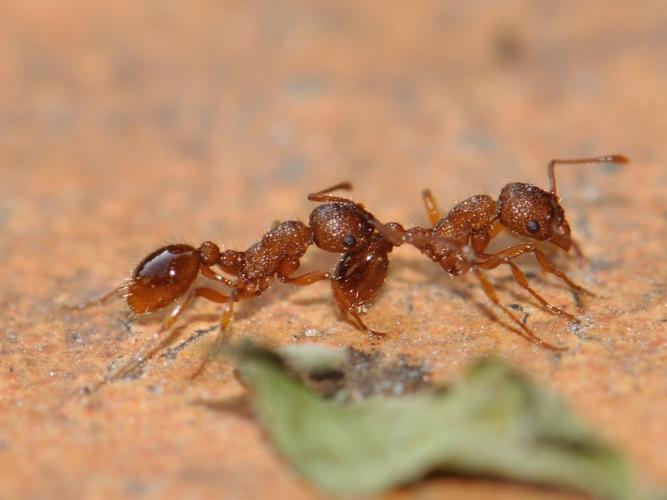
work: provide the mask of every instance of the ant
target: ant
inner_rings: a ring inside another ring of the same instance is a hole
[[[384,280],[388,265],[387,253],[393,246],[375,230],[376,219],[360,204],[328,193],[340,189],[352,190],[351,183],[344,182],[307,196],[309,200],[322,203],[311,212],[308,226],[299,221],[278,222],[254,244],[244,251],[222,250],[213,242],[205,241],[197,248],[187,244],[171,244],[157,249],[141,260],[125,283],[97,299],[67,308],[79,310],[102,304],[119,296],[125,299],[131,314],[135,316],[149,314],[171,307],[157,331],[135,355],[133,359],[100,384],[124,378],[169,342],[163,335],[172,329],[179,317],[197,297],[225,305],[219,324],[222,333],[233,319],[233,303],[259,296],[269,289],[275,277],[282,283],[305,286],[324,280],[331,280],[335,298],[341,311],[353,317],[361,330],[376,336],[385,334],[369,329],[362,321],[357,311],[372,299]],[[326,272],[312,272],[298,276],[293,276],[300,266],[300,259],[312,243],[326,252],[343,253],[342,259],[333,275]],[[192,377],[196,378],[224,338],[221,332],[214,346]],[[208,284],[195,283],[201,275],[210,282],[226,286],[232,291],[225,295]],[[378,253],[384,252],[379,260],[368,259]],[[213,269],[218,268],[232,279]]]
[[[554,160],[550,161],[547,168],[550,190],[546,191],[534,185],[525,183],[511,183],[504,186],[497,201],[488,195],[475,195],[457,204],[443,217],[430,190],[424,190],[422,196],[432,227],[428,228],[417,227],[405,229],[398,223],[376,224],[377,229],[394,247],[406,243],[412,245],[431,260],[437,263],[451,276],[458,276],[470,271],[475,275],[487,297],[507,315],[520,329],[527,338],[550,350],[566,350],[567,348],[553,345],[540,338],[525,325],[506,307],[500,303],[495,289],[484,272],[502,265],[508,265],[511,269],[514,280],[537,300],[547,311],[577,321],[573,315],[551,304],[531,288],[525,275],[513,260],[523,254],[532,253],[543,271],[557,276],[576,292],[592,295],[589,291],[575,284],[532,242],[521,243],[491,254],[485,251],[492,238],[503,228],[518,236],[537,241],[552,243],[567,252],[572,247],[578,256],[582,257],[581,249],[571,237],[571,231],[556,189],[555,166],[561,164],[606,163],[625,163],[630,160],[619,154],[598,157]]]

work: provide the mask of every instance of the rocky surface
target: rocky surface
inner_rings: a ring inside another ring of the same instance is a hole
[[[443,208],[482,191],[496,196],[506,182],[519,180],[546,186],[546,163],[551,158],[622,152],[634,161],[625,167],[573,166],[559,169],[559,188],[574,232],[589,259],[582,265],[562,254],[555,258],[574,280],[598,293],[577,308],[570,293],[555,279],[543,279],[531,258],[520,261],[537,288],[556,305],[578,313],[579,327],[545,312],[513,283],[508,268],[492,272],[505,304],[518,304],[531,327],[546,339],[571,348],[559,355],[527,342],[488,316],[492,309],[472,276],[452,280],[410,248],[395,249],[386,288],[366,317],[370,326],[390,333],[382,343],[373,342],[337,317],[329,287],[323,283],[302,289],[277,285],[266,295],[238,307],[230,338],[249,338],[275,345],[309,342],[380,352],[380,356],[426,367],[436,381],[455,377],[470,360],[491,353],[508,360],[565,397],[582,417],[630,456],[646,484],[667,484],[667,328],[665,255],[667,214],[665,62],[667,11],[661,2],[494,2],[246,2],[116,2],[105,5],[69,0],[50,4],[8,2],[0,19],[0,444],[0,484],[3,498],[113,498],[311,498],[318,495],[271,450],[252,418],[195,404],[197,400],[238,396],[243,390],[226,361],[215,361],[195,382],[188,379],[214,339],[211,333],[146,365],[134,380],[110,384],[89,397],[71,396],[132,354],[157,327],[157,318],[129,322],[121,303],[79,313],[65,312],[58,305],[87,299],[121,283],[142,256],[166,242],[214,240],[231,248],[247,248],[276,220],[306,219],[312,207],[305,194],[345,179],[355,182],[354,196],[382,219],[426,225],[419,191],[430,186]],[[396,498],[566,498],[571,495],[510,483],[439,477],[391,493]],[[201,302],[184,317],[177,342],[216,322],[219,307]],[[304,259],[304,269],[330,269],[336,259],[314,250]]]

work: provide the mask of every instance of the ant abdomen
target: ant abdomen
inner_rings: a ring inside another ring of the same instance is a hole
[[[168,305],[183,295],[190,287],[196,278],[200,269],[201,257],[198,250],[189,245],[183,244],[174,244],[160,248],[143,259],[134,271],[126,290],[126,300],[131,310],[138,314],[155,311]]]

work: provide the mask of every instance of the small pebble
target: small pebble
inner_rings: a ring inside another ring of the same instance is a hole
[[[319,335],[319,331],[313,328],[307,328],[304,332],[304,336],[307,337],[315,337]]]

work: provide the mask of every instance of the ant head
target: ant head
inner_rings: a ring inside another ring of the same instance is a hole
[[[190,287],[197,277],[202,259],[201,251],[183,243],[162,247],[144,258],[136,268],[127,287],[127,302],[131,310],[138,314],[150,312],[163,308],[181,297]]]
[[[335,202],[329,202],[315,208],[311,213],[309,223],[313,233],[313,240],[318,247],[326,251],[341,253],[352,253],[364,248],[368,245],[375,228],[373,223],[374,219],[372,215],[355,203]]]
[[[519,183],[510,183],[503,188],[499,197],[498,206],[498,216],[502,225],[517,234],[537,240],[552,242],[567,251],[571,245],[570,228],[565,216],[564,209],[560,206],[558,196],[531,184]]]

